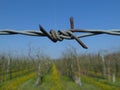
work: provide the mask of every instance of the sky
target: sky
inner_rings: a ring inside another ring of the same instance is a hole
[[[52,29],[57,30],[65,30],[70,28],[69,22],[69,18],[72,16],[74,18],[75,28],[84,29],[88,30],[93,29],[95,30],[100,29],[106,30],[113,29],[120,29],[120,0],[0,0],[0,30],[7,29],[12,29],[20,31],[25,30],[34,30],[39,31],[39,24],[41,24],[49,33],[50,29]],[[57,58],[61,56],[62,54],[66,49],[66,48],[75,47],[79,53],[96,53],[101,50],[106,50],[110,52],[110,51],[119,50],[120,48],[120,36],[103,35],[81,38],[81,39],[88,47],[88,49],[84,49],[74,40],[64,40],[61,42],[54,43],[47,38],[45,37],[36,37],[21,35],[1,35],[0,38],[0,53],[5,52],[13,53],[17,55],[18,54],[24,54],[28,53],[30,47],[43,53],[44,53],[53,58]]]

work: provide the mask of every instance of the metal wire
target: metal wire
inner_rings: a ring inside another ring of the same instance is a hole
[[[19,34],[32,36],[47,37],[52,41],[54,42],[61,41],[65,39],[72,40],[70,39],[75,39],[82,47],[86,49],[89,48],[79,39],[81,38],[91,36],[102,34],[116,35],[120,36],[120,29],[114,30],[86,30],[78,29],[74,29],[74,24],[73,17],[71,17],[70,20],[70,29],[66,30],[60,30],[56,31],[54,30],[50,30],[49,34],[41,25],[39,25],[40,31],[30,30],[20,31],[12,30],[6,29],[8,30],[4,29],[6,30],[0,30],[0,35],[10,35]],[[73,33],[81,33],[80,35],[76,35]]]

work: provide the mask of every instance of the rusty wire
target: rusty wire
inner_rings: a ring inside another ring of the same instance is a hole
[[[78,29],[74,29],[74,24],[73,17],[70,17],[70,29],[66,30],[60,30],[56,31],[51,29],[49,33],[40,25],[39,24],[40,31],[31,30],[19,31],[14,30],[10,30],[4,29],[6,30],[0,30],[0,35],[10,35],[19,34],[33,36],[39,36],[48,37],[51,41],[55,42],[64,40],[65,39],[72,40],[70,39],[75,39],[82,47],[86,49],[89,48],[79,39],[81,38],[91,36],[102,34],[116,35],[120,36],[120,29],[118,30],[86,30]],[[80,33],[82,34],[80,35],[78,35],[78,36],[74,34],[75,32]]]

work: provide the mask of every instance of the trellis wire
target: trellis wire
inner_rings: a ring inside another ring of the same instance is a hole
[[[70,17],[70,29],[66,30],[60,30],[56,31],[51,29],[49,33],[40,25],[39,24],[40,31],[30,30],[19,31],[6,29],[4,30],[0,30],[0,35],[8,35],[19,34],[33,36],[44,37],[48,37],[51,41],[55,42],[64,40],[65,39],[72,40],[70,39],[75,39],[82,47],[86,49],[89,48],[79,39],[81,38],[91,36],[102,34],[116,35],[120,36],[120,29],[112,30],[86,30],[78,29],[74,29],[74,24],[73,17]],[[81,34],[77,36],[78,35],[73,34],[75,33],[81,33]]]

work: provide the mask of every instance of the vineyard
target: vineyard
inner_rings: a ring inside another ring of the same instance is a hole
[[[1,87],[3,83],[9,81],[9,80],[13,80],[14,79],[22,76],[25,75],[29,74],[35,71],[36,69],[36,67],[33,62],[32,64],[32,61],[28,60],[13,58],[9,57],[7,58],[4,56],[3,55],[0,59],[0,85]]]
[[[120,51],[116,52],[104,54],[100,52],[96,54],[79,54],[77,53],[75,48],[71,48],[73,49],[68,49],[63,52],[61,57],[60,58],[55,60],[51,59],[47,56],[43,55],[37,53],[35,56],[23,57],[18,57],[7,55],[0,54],[0,90],[57,90],[106,90],[120,90]]]

